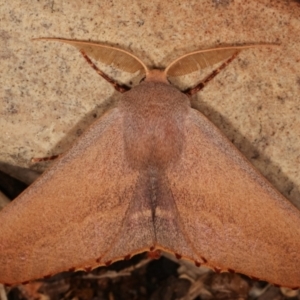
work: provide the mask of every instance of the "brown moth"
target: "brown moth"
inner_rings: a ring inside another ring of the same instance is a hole
[[[108,46],[85,42],[58,40],[72,45],[78,48],[93,68],[124,94],[118,106],[107,112],[86,131],[67,153],[58,158],[55,164],[14,201],[0,212],[0,282],[7,284],[21,283],[67,270],[90,269],[132,256],[140,252],[162,250],[192,261],[198,266],[204,265],[219,271],[238,272],[276,284],[292,288],[300,287],[300,212],[274,188],[209,120],[191,107],[188,95],[197,92],[236,56],[240,50],[247,47],[229,47],[196,51],[177,59],[163,71],[149,70],[140,59],[126,51]],[[132,89],[116,84],[92,63],[90,57],[128,72],[144,72],[146,80]],[[168,82],[167,77],[186,74],[227,59],[224,63],[201,83],[183,93]]]

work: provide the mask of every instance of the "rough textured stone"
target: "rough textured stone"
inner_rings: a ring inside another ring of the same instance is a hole
[[[279,191],[300,208],[300,101],[299,97],[300,87],[300,6],[299,1],[274,1],[266,0],[245,2],[241,0],[162,1],[158,0],[146,1],[49,1],[45,0],[34,2],[26,0],[16,0],[0,4],[1,27],[0,32],[0,60],[1,64],[0,91],[0,163],[43,170],[48,164],[30,165],[31,157],[42,157],[64,152],[88,125],[119,98],[117,93],[91,69],[74,48],[57,43],[32,42],[30,38],[43,37],[57,37],[100,42],[119,46],[136,54],[150,66],[165,66],[180,55],[193,50],[223,45],[279,42],[281,46],[277,48],[262,48],[243,51],[235,61],[193,99],[193,105],[218,126],[241,151],[273,184]]]

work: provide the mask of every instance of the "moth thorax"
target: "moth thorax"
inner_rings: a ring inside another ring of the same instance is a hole
[[[154,166],[160,169],[166,168],[171,162],[176,162],[181,154],[184,143],[184,123],[189,106],[189,101],[187,97],[175,88],[162,82],[145,82],[126,93],[125,93],[120,106],[124,113],[124,125],[125,153],[131,166],[138,169],[145,169],[150,165]]]

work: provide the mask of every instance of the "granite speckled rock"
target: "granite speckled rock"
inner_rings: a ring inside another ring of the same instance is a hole
[[[36,165],[30,163],[31,157],[42,157],[64,152],[89,124],[119,99],[117,93],[91,69],[73,47],[56,43],[32,42],[30,38],[43,37],[57,37],[100,42],[118,46],[131,51],[144,60],[148,65],[160,67],[165,66],[173,59],[192,50],[224,45],[278,42],[282,45],[277,48],[262,48],[243,51],[235,61],[193,99],[193,106],[202,112],[221,129],[240,150],[269,180],[279,191],[300,208],[300,51],[300,8],[299,1],[235,1],[225,0],[162,1],[158,0],[148,1],[39,1],[17,0],[0,4],[0,60],[1,64],[0,87],[0,158],[1,166],[13,165],[21,168],[31,168],[41,171],[50,165],[45,163]],[[198,77],[203,78],[205,72]]]

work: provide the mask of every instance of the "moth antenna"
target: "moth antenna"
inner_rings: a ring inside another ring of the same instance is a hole
[[[210,74],[202,81],[195,86],[196,87],[189,88],[183,91],[183,93],[189,96],[191,96],[195,94],[201,90],[215,77],[225,68],[236,58],[240,51],[237,51],[226,61],[218,68],[216,69]]]
[[[238,46],[233,46],[214,48],[207,49],[203,50],[199,50],[191,52],[180,57],[173,61],[164,71],[167,77],[173,77],[185,75],[200,70],[229,58],[235,53],[241,50],[256,47],[266,47],[279,46],[279,44],[273,44],[262,44]]]
[[[83,51],[85,54],[91,58],[101,62],[107,65],[112,65],[119,69],[129,73],[135,73],[139,71],[147,75],[149,71],[146,65],[136,56],[127,51],[116,47],[85,41],[80,41],[64,39],[56,38],[36,38],[32,41],[54,41],[66,43],[76,47],[79,51]]]
[[[118,83],[102,71],[96,66],[83,50],[80,50],[80,52],[87,62],[97,73],[99,75],[112,85],[115,89],[117,91],[123,93],[131,89],[130,87],[124,84],[120,84]]]

